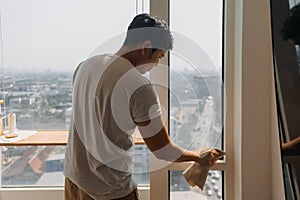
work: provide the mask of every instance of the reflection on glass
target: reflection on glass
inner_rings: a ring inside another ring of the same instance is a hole
[[[299,77],[300,75],[300,49],[299,45],[295,45],[297,57],[298,69]]]
[[[209,174],[206,181],[204,188],[202,192],[198,187],[190,187],[187,183],[185,179],[182,175],[182,171],[171,171],[170,174],[170,200],[192,200],[196,199],[201,200],[219,200],[223,199],[223,180],[222,171],[209,171]]]
[[[286,199],[299,199],[300,166],[299,157],[299,152],[296,144],[299,137],[299,115],[300,111],[299,96],[300,81],[299,54],[299,40],[300,36],[299,25],[300,21],[299,20],[300,8],[299,6],[300,0],[293,0],[279,1],[271,0],[272,9],[272,28],[273,44],[274,66],[276,86],[276,94],[278,110],[279,128],[279,132],[282,145],[281,153],[282,155],[284,180],[285,186]]]
[[[295,169],[292,169],[294,166],[290,164],[284,164],[283,167],[283,171],[285,186],[286,199],[288,200],[292,200],[297,195],[293,189],[297,183],[293,182],[296,180],[294,179],[290,178],[294,176]]]

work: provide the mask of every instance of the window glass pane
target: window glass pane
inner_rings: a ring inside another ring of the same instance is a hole
[[[22,147],[12,146],[1,146],[1,181],[2,187],[15,187],[38,186],[63,186],[64,182],[63,170],[65,155],[65,146],[26,146]],[[149,151],[146,145],[136,145],[133,160],[134,158],[134,178],[139,185],[148,185],[150,181],[149,166],[150,166],[149,159]]]
[[[187,183],[185,179],[182,174],[183,171],[174,171],[170,172],[170,200],[183,200],[181,199],[190,200],[198,199],[201,200],[218,200],[223,199],[223,189],[222,185],[223,181],[222,171],[209,171],[209,173],[204,187],[202,191],[197,187],[190,187]]]
[[[222,56],[222,0],[204,1],[193,0],[188,3],[179,1],[171,1],[170,18],[170,26],[174,34],[174,48],[170,56],[170,127],[171,137],[179,144],[189,149],[196,149],[200,147],[215,147],[222,148]]]
[[[223,117],[222,76],[223,72],[222,59],[223,51],[222,46],[223,8],[223,4],[222,0],[210,0],[202,1],[192,0],[187,3],[182,1],[170,1],[170,27],[174,34],[174,48],[170,55],[170,93],[169,97],[170,109],[170,134],[172,139],[178,144],[186,149],[195,150],[201,148],[210,147],[223,148],[223,137],[222,133],[223,125]],[[172,172],[170,176],[170,196],[172,200],[181,199],[222,199],[222,178],[212,178],[221,176],[221,172],[211,172],[206,182],[207,186],[202,192],[196,188],[189,187],[180,172]]]
[[[171,135],[176,142],[188,148],[193,149],[210,146],[221,148],[222,144],[222,61],[222,1],[218,0],[210,1],[199,1],[195,0],[188,3],[177,1],[171,1],[170,18],[171,28],[174,33],[174,38],[175,42],[173,51],[170,58],[170,86],[171,90],[170,97],[170,115]]]
[[[65,1],[40,1],[28,0],[19,2],[15,0],[0,0],[1,13],[2,41],[1,48],[3,51],[2,64],[3,62],[3,90],[6,94],[1,98],[5,99],[5,112],[15,112],[17,117],[18,128],[23,129],[65,129],[68,125],[68,115],[71,104],[71,91],[72,73],[79,63],[91,55],[92,52],[100,45],[114,36],[125,32],[129,23],[135,15],[136,11],[135,2],[121,1],[109,1],[106,3],[94,0],[88,1],[73,1],[69,0]]]
[[[16,114],[17,130],[60,129],[68,130],[70,121],[72,98],[72,74],[79,63],[92,55],[99,53],[114,53],[122,44],[123,36],[127,29],[128,25],[136,13],[149,12],[149,0],[139,1],[136,6],[136,1],[122,1],[114,0],[105,2],[96,0],[84,1],[59,0],[49,1],[44,0],[40,1],[30,0],[21,1],[13,0],[0,0],[1,34],[1,72],[0,99],[6,100],[2,108],[5,116],[11,112]],[[1,146],[1,187],[30,186],[52,186],[63,185],[63,168],[65,147],[26,146],[22,147],[10,146]],[[145,159],[136,165],[137,171],[135,175],[138,183],[149,184],[149,165],[147,148],[137,145],[135,159]],[[112,45],[104,46],[111,43],[112,41],[117,41]],[[4,124],[7,125],[7,120],[3,119]],[[117,36],[118,40],[113,40]]]
[[[2,163],[1,170],[1,181],[2,187],[8,187],[39,186],[62,186],[64,182],[63,170],[64,164],[65,151],[65,147],[61,146],[25,146],[21,147],[11,146],[3,146],[1,159]]]
[[[140,185],[146,186],[144,185],[149,185],[150,181],[150,171],[149,152],[150,154],[148,147],[145,145],[136,145],[135,148],[134,155],[133,153],[134,169],[134,178],[136,182]]]

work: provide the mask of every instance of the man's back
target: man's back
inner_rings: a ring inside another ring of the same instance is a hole
[[[70,130],[69,140],[66,153],[65,176],[70,178],[77,185],[86,190],[86,192],[95,198],[104,199],[103,195],[110,198],[117,198],[129,194],[136,186],[131,175],[133,166],[131,152],[134,145],[132,134],[137,126],[132,119],[138,120],[149,119],[149,115],[158,117],[161,113],[159,107],[151,113],[148,112],[151,106],[158,104],[158,99],[149,81],[141,75],[127,59],[112,55],[105,55],[92,57],[81,64],[74,75],[73,110],[72,124]]]
[[[124,157],[125,153],[119,147],[112,148],[112,144],[116,144],[124,149],[128,150],[133,145],[130,136],[118,129],[112,117],[111,105],[110,100],[113,87],[117,83],[118,79],[116,71],[109,69],[117,67],[109,64],[115,62],[116,57],[107,55],[103,56],[96,56],[89,59],[82,63],[76,71],[74,78],[73,111],[73,117],[70,132],[69,140],[66,152],[65,176],[70,178],[73,182],[84,190],[95,199],[116,198],[129,194],[136,186],[131,177],[131,173],[126,170],[119,171],[115,165],[122,163],[127,169],[131,162],[131,156]],[[124,58],[122,61],[118,61],[117,65],[122,64],[123,68],[119,67],[119,76],[121,76],[122,70],[131,67]],[[122,155],[117,156],[116,152]],[[119,160],[121,156],[123,160]]]

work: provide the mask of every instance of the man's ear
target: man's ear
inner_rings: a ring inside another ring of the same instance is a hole
[[[142,56],[143,55],[145,55],[146,51],[146,49],[151,49],[152,48],[152,44],[150,40],[147,40],[142,43],[140,48]]]

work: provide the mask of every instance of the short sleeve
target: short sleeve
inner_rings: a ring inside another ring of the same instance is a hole
[[[132,118],[134,122],[144,122],[158,117],[161,116],[161,109],[159,101],[158,96],[152,84],[149,83],[142,86],[137,89],[133,94],[130,99],[130,110]]]

